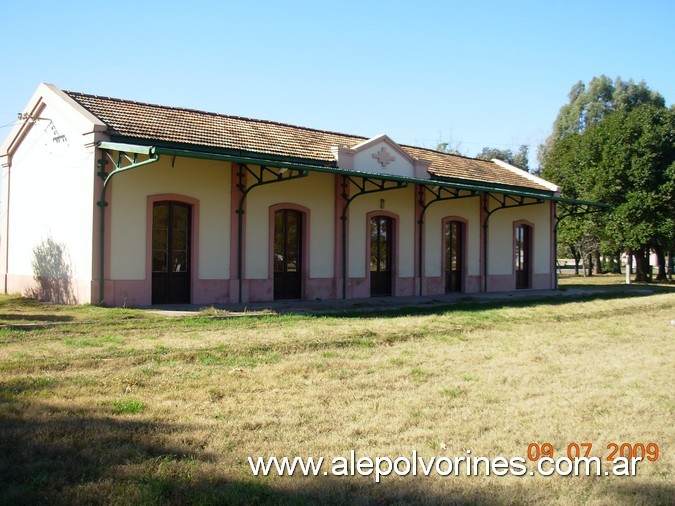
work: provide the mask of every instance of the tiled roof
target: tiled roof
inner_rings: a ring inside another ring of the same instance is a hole
[[[170,107],[66,91],[65,93],[107,125],[110,134],[126,137],[223,149],[241,150],[246,152],[325,162],[335,161],[330,147],[345,145],[351,147],[364,141],[366,137],[342,134],[285,124],[180,108]],[[481,182],[508,185],[550,191],[547,187],[489,161],[474,159],[417,147],[402,145],[412,157],[432,161],[428,171],[432,176],[467,180],[467,182]]]

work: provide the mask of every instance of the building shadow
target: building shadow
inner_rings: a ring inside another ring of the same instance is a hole
[[[58,243],[53,238],[49,237],[33,248],[32,268],[35,285],[26,292],[29,297],[43,301],[67,304],[76,303],[76,298],[73,292],[72,279],[72,268],[69,256],[65,244]]]
[[[430,487],[428,479],[421,476],[385,480],[376,484],[372,477],[286,477],[273,480],[252,475],[247,478],[228,476],[228,470],[217,456],[206,451],[194,435],[205,428],[184,424],[159,422],[126,415],[113,417],[100,408],[48,403],[38,397],[54,386],[51,381],[0,381],[0,504],[46,504],[52,506],[63,504],[139,504],[143,505],[224,504],[271,504],[275,505],[330,504],[338,505],[431,504],[477,505],[538,504],[542,498],[542,483],[534,484],[524,478],[519,482],[501,482],[495,477],[473,477],[477,484],[469,490],[456,488],[452,483]],[[670,504],[675,488],[670,483],[659,486],[628,480],[608,489],[607,504]]]

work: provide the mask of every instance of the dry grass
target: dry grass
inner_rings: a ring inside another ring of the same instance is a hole
[[[0,299],[0,321],[43,322],[51,319],[66,323],[42,328],[0,329],[0,503],[270,503],[274,504],[323,503],[672,504],[675,494],[673,471],[675,355],[675,295],[664,286],[663,293],[642,297],[612,296],[576,301],[551,300],[505,304],[461,304],[432,313],[331,317],[270,316],[261,318],[213,319],[202,314],[193,318],[167,319],[132,310],[52,306],[10,298]],[[410,455],[414,449],[422,456],[464,456],[469,448],[474,456],[525,456],[528,444],[550,442],[561,455],[569,442],[593,442],[593,455],[606,458],[608,442],[657,442],[662,450],[658,461],[641,463],[637,477],[387,477],[378,485],[370,478],[253,478],[246,460],[248,456],[347,456],[352,448],[362,457]]]

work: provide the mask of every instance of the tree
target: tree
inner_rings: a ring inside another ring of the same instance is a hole
[[[546,158],[560,140],[570,134],[583,132],[590,127],[601,122],[608,114],[614,111],[621,111],[628,112],[639,105],[650,104],[658,108],[665,108],[665,99],[658,93],[649,89],[644,80],[636,84],[632,80],[624,81],[618,76],[613,82],[608,76],[593,77],[587,87],[582,81],[577,82],[571,89],[568,95],[570,101],[562,106],[553,125],[553,131],[544,144],[539,146],[538,153],[538,159],[542,168],[548,164]]]
[[[659,278],[665,278],[665,251],[672,251],[675,244],[675,110],[650,103],[635,105],[635,100],[652,96],[641,90],[638,99],[623,96],[614,110],[605,110],[600,121],[596,112],[593,121],[589,122],[586,114],[586,123],[582,130],[569,130],[547,148],[543,176],[562,186],[565,196],[608,203],[613,206],[611,212],[585,221],[575,220],[561,225],[562,237],[571,245],[577,243],[581,237],[590,233],[597,234],[600,247],[611,248],[612,255],[619,249],[629,250],[635,257],[637,266],[636,280],[645,280],[648,275],[648,259],[650,250],[654,248],[659,258]]]
[[[462,143],[456,142],[449,141],[451,142],[439,142],[436,147],[436,151],[451,154],[463,156],[460,150]]]
[[[509,149],[504,150],[496,148],[484,147],[476,156],[477,159],[490,160],[494,158],[504,161],[514,166],[522,169],[528,171],[528,145],[521,145],[517,153],[513,153],[513,151]]]

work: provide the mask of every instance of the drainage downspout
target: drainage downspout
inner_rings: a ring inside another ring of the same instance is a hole
[[[485,219],[483,223],[483,292],[487,293],[487,288],[488,244],[488,228],[489,230],[488,222],[492,212],[496,211],[499,207],[491,212],[488,209],[488,197],[487,193],[483,193],[483,209],[486,214],[487,212]]]
[[[11,177],[11,157],[8,157],[6,189],[7,192],[6,197],[6,201],[4,204],[6,211],[4,218],[6,225],[2,239],[2,247],[4,250],[5,257],[4,274],[4,293],[8,294],[9,249],[10,211]]]
[[[101,197],[97,204],[100,209],[100,238],[99,245],[100,251],[99,274],[100,285],[99,288],[99,305],[104,305],[105,289],[105,274],[104,270],[105,260],[105,208],[109,205],[106,201],[106,195],[107,187],[114,175],[152,163],[157,162],[160,155],[156,154],[154,147],[141,147],[127,146],[127,151],[135,154],[134,158],[130,159],[124,151],[119,151],[117,165],[113,160],[102,142],[99,146],[102,150],[104,154],[99,161],[99,169],[98,176],[104,179],[101,193]],[[106,175],[104,168],[107,163],[105,159],[106,154],[115,165],[116,169]],[[151,158],[141,162],[136,162],[137,154],[147,154]],[[132,162],[130,166],[120,167],[123,155]]]

